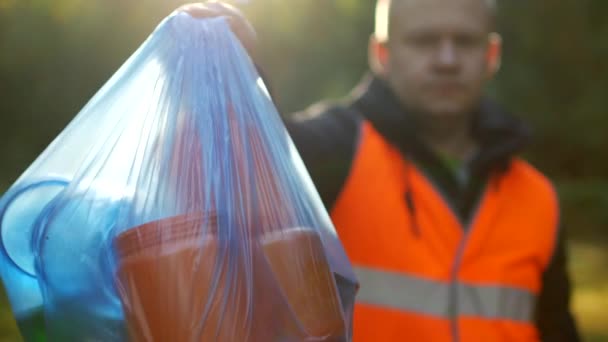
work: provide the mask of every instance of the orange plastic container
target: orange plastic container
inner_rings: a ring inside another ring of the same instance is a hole
[[[220,342],[251,341],[273,341],[282,338],[292,341],[304,340],[312,337],[326,341],[338,340],[345,335],[346,326],[335,281],[326,258],[319,234],[313,230],[297,228],[271,232],[249,240],[245,246],[249,255],[230,252],[217,238],[217,217],[213,215],[192,214],[151,222],[128,230],[114,238],[118,262],[118,287],[132,341],[216,341]]]
[[[263,337],[252,336],[252,304],[248,301],[247,282],[242,281],[242,262],[230,258],[214,233],[217,225],[215,216],[197,214],[175,217],[149,223],[128,230],[114,238],[118,259],[118,280],[119,294],[124,308],[130,335],[133,341],[218,341],[222,342],[243,341],[256,341]]]
[[[261,238],[263,252],[268,263],[293,316],[296,324],[286,324],[292,328],[291,334],[305,338],[324,338],[321,340],[339,340],[346,335],[346,327],[338,291],[335,281],[327,260],[319,233],[311,229],[301,228],[293,228],[267,234]]]

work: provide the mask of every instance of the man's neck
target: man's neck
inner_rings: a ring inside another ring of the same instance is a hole
[[[443,157],[460,161],[465,161],[470,158],[476,149],[477,145],[472,136],[470,131],[471,127],[470,121],[470,117],[458,116],[460,117],[432,117],[426,116],[423,118],[418,118],[417,123],[420,139],[437,154]]]

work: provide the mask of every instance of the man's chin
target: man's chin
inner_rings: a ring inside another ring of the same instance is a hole
[[[470,109],[466,106],[450,104],[435,103],[429,106],[428,105],[427,113],[435,117],[446,117],[444,118],[453,117],[457,117],[468,116],[470,113]]]

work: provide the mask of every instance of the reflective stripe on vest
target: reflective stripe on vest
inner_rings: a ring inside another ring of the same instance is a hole
[[[449,298],[452,285],[404,274],[379,270],[365,267],[355,267],[355,272],[360,282],[360,287],[357,297],[358,303],[420,313],[445,318],[450,318]],[[457,283],[455,291],[458,305],[453,314],[459,316],[473,316],[491,319],[504,319],[525,322],[531,322],[533,315],[535,297],[533,293],[517,288],[502,286],[478,285]]]

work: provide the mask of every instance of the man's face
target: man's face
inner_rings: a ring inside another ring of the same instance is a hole
[[[403,103],[416,110],[429,115],[438,116],[453,116],[468,113],[479,101],[487,76],[487,47],[491,15],[483,0],[393,0],[393,5],[387,45],[388,55],[385,76],[390,86]]]

